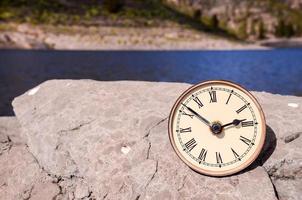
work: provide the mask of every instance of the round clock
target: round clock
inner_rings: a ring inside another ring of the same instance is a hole
[[[206,175],[217,176],[224,176],[236,173],[250,165],[258,156],[264,144],[266,124],[263,112],[255,97],[244,88],[232,82],[219,80],[200,83],[191,87],[187,90],[178,98],[171,111],[169,119],[169,137],[172,145],[179,158],[194,170]]]

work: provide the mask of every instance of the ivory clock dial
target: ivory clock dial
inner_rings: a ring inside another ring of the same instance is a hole
[[[226,81],[210,81],[198,84],[190,88],[181,95],[172,109],[169,120],[169,135],[171,143],[178,156],[189,166],[195,170],[204,174],[215,176],[222,176],[235,173],[243,169],[253,162],[259,154],[264,143],[265,135],[265,119],[261,108],[257,101],[247,90],[236,84]]]

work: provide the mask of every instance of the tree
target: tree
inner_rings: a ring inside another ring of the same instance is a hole
[[[123,2],[125,1],[121,0],[104,0],[103,3],[104,7],[105,5],[106,10],[110,11],[108,12],[114,13],[119,12],[122,8],[124,4]]]
[[[258,39],[264,39],[265,37],[265,33],[266,31],[264,25],[262,21],[260,21],[258,27]]]
[[[211,17],[210,24],[211,28],[214,29],[218,29],[219,27],[219,22],[218,18],[216,14],[215,14]]]

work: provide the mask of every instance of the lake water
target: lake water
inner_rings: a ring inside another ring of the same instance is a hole
[[[10,103],[13,98],[23,93],[27,90],[46,80],[53,79],[90,79],[107,81],[118,80],[139,80],[148,81],[197,83],[203,81],[213,79],[221,79],[230,80],[238,83],[250,90],[263,91],[274,93],[294,95],[302,95],[302,49],[278,49],[274,50],[215,51],[66,51],[0,50],[0,115],[13,115],[12,109]]]

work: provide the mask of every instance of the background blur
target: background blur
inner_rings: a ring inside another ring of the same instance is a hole
[[[85,78],[105,81],[120,80],[161,81],[194,83],[211,79],[225,79],[237,82],[251,90],[264,91],[286,95],[302,95],[302,0],[123,0],[0,0],[0,115],[13,115],[11,104],[12,99],[44,81],[51,79],[81,79]]]

